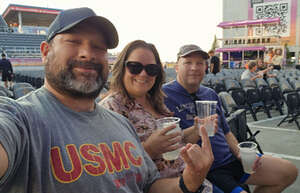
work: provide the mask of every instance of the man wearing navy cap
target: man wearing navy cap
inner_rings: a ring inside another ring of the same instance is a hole
[[[80,8],[62,11],[50,26],[47,40],[41,43],[42,60],[45,65],[45,86],[16,101],[6,98],[0,98],[0,193],[53,193],[100,192],[107,193],[126,192],[130,193],[151,192],[164,192],[168,193],[186,192],[201,192],[203,181],[213,161],[213,156],[206,131],[202,130],[203,139],[202,149],[197,145],[187,144],[180,153],[187,164],[181,178],[159,179],[159,173],[153,162],[144,150],[133,127],[128,120],[116,113],[106,110],[94,102],[107,80],[108,72],[107,49],[116,47],[118,43],[118,34],[112,23],[104,17],[97,16],[90,8]]]

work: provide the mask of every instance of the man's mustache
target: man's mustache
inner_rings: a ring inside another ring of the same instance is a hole
[[[87,68],[85,69],[90,69],[94,70],[98,72],[101,72],[103,67],[103,64],[94,62],[92,61],[84,61],[84,62],[82,61],[72,60],[68,62],[68,65],[70,69],[72,69],[76,67]]]

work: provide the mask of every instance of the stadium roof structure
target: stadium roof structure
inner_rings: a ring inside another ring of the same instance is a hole
[[[8,6],[3,13],[2,16],[6,22],[9,26],[12,24],[19,23],[19,13],[21,13],[22,19],[22,25],[31,26],[40,26],[49,27],[49,26],[56,17],[62,10],[58,9],[47,8],[31,6],[13,4],[9,4]]]
[[[7,27],[7,23],[5,21],[0,14],[0,27]]]
[[[268,24],[273,24],[280,23],[280,18],[265,18],[261,19],[248,20],[232,21],[225,21],[218,24],[217,27],[225,28],[236,27],[240,27],[253,25]]]

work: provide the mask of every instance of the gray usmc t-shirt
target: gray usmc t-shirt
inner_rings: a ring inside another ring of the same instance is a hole
[[[133,128],[127,120],[118,114],[105,109],[98,105],[93,112],[75,112],[61,104],[47,89],[42,88],[16,101],[0,97],[0,142],[8,153],[9,165],[8,171],[0,180],[0,193],[21,193],[25,192],[36,193],[77,193],[90,193],[95,192],[99,193],[124,192],[140,192],[147,191],[149,186],[160,176],[153,162],[143,149]]]

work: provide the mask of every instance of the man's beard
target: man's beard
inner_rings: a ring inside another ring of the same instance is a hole
[[[94,99],[98,96],[105,84],[107,80],[107,75],[103,73],[103,64],[92,62],[94,61],[82,62],[75,60],[68,60],[67,65],[65,66],[58,66],[61,64],[55,64],[50,62],[49,57],[46,62],[45,68],[45,72],[46,78],[49,83],[53,88],[59,92],[75,98],[81,98]],[[96,79],[89,73],[81,73],[80,80],[73,72],[74,67],[81,67],[89,69],[94,70],[98,73]]]

